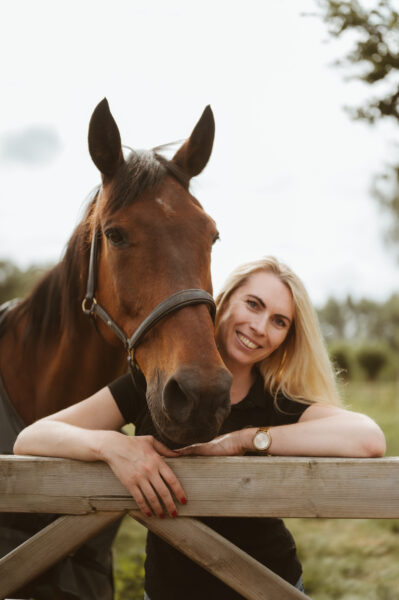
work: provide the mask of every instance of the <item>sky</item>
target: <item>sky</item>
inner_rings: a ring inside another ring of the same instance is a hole
[[[302,278],[314,303],[319,306],[330,296],[384,299],[399,289],[398,267],[393,254],[382,242],[387,218],[369,194],[373,176],[395,157],[397,136],[394,122],[373,127],[351,120],[343,108],[371,96],[361,83],[347,80],[344,72],[330,65],[345,52],[345,41],[331,41],[320,18],[302,15],[316,10],[315,0],[202,0],[92,1],[2,0],[0,7],[1,104],[0,129],[0,260],[10,259],[23,268],[33,263],[53,263],[60,259],[66,243],[82,215],[88,193],[101,180],[87,150],[88,122],[97,103],[106,96],[125,143],[139,150],[188,137],[207,103],[215,114],[216,135],[213,153],[205,171],[192,181],[192,191],[219,226],[221,241],[214,246],[212,267],[215,292],[232,269],[240,263],[272,254],[291,266]]]

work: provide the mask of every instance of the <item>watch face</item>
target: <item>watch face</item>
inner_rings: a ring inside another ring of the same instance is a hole
[[[254,442],[255,448],[258,450],[267,450],[270,444],[270,437],[267,432],[260,431],[255,435]]]

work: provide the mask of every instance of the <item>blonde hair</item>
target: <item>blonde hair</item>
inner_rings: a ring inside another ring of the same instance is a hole
[[[266,257],[259,260],[247,263],[236,268],[228,278],[216,299],[217,310],[216,321],[216,333],[220,318],[232,294],[247,281],[253,273],[262,271],[276,275],[291,291],[295,308],[293,322],[285,340],[272,354],[257,365],[264,380],[265,387],[276,399],[280,394],[301,402],[340,405],[341,403],[337,389],[336,380],[321,333],[317,316],[302,282],[290,268],[273,257]]]

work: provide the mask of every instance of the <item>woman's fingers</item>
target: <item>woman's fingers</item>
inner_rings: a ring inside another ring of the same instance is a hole
[[[204,444],[195,444],[178,449],[176,452],[179,455],[204,455],[208,453],[209,451],[208,445],[206,443]]]
[[[182,503],[186,503],[186,495],[180,483],[170,468],[164,461],[163,456],[178,457],[178,453],[170,450],[151,436],[140,436],[130,439],[123,438],[118,449],[114,449],[112,457],[107,460],[115,474],[130,492],[142,513],[151,516],[151,510],[159,517],[165,516],[165,509],[171,517],[177,516],[176,504],[172,494]]]
[[[157,440],[154,437],[153,442],[153,446],[156,451],[160,454],[164,456],[172,458],[178,456],[177,452],[170,449],[161,442]]]
[[[149,517],[153,515],[150,508],[146,501],[146,500],[141,491],[139,487],[135,486],[130,492],[136,503],[138,507],[141,511],[144,514]]]
[[[174,473],[165,462],[160,468],[160,473],[163,479],[172,491],[174,495],[179,501],[182,504],[186,504],[187,500],[187,496],[181,484]]]
[[[177,517],[177,508],[173,497],[172,492],[179,501],[184,505],[187,501],[185,491],[171,469],[165,464],[161,464],[159,468],[159,472],[153,474],[150,478],[143,479],[139,482],[142,493],[156,515],[162,518],[165,516],[164,510],[172,517]]]
[[[244,449],[241,442],[240,431],[237,431],[219,436],[209,442],[196,444],[179,449],[176,452],[180,455],[224,456],[228,456],[241,455]]]
[[[161,504],[158,496],[153,486],[149,480],[143,480],[140,485],[142,491],[148,503],[151,507],[154,513],[159,517],[163,518],[165,515],[164,510]]]
[[[161,476],[159,475],[155,476],[151,482],[153,487],[161,500],[166,510],[171,517],[176,517],[177,513],[176,506],[171,493]]]

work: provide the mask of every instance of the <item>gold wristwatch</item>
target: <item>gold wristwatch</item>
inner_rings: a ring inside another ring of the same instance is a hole
[[[269,455],[269,449],[271,445],[272,441],[271,435],[269,427],[260,427],[256,432],[253,439],[253,444],[256,451],[260,453],[265,455]]]

